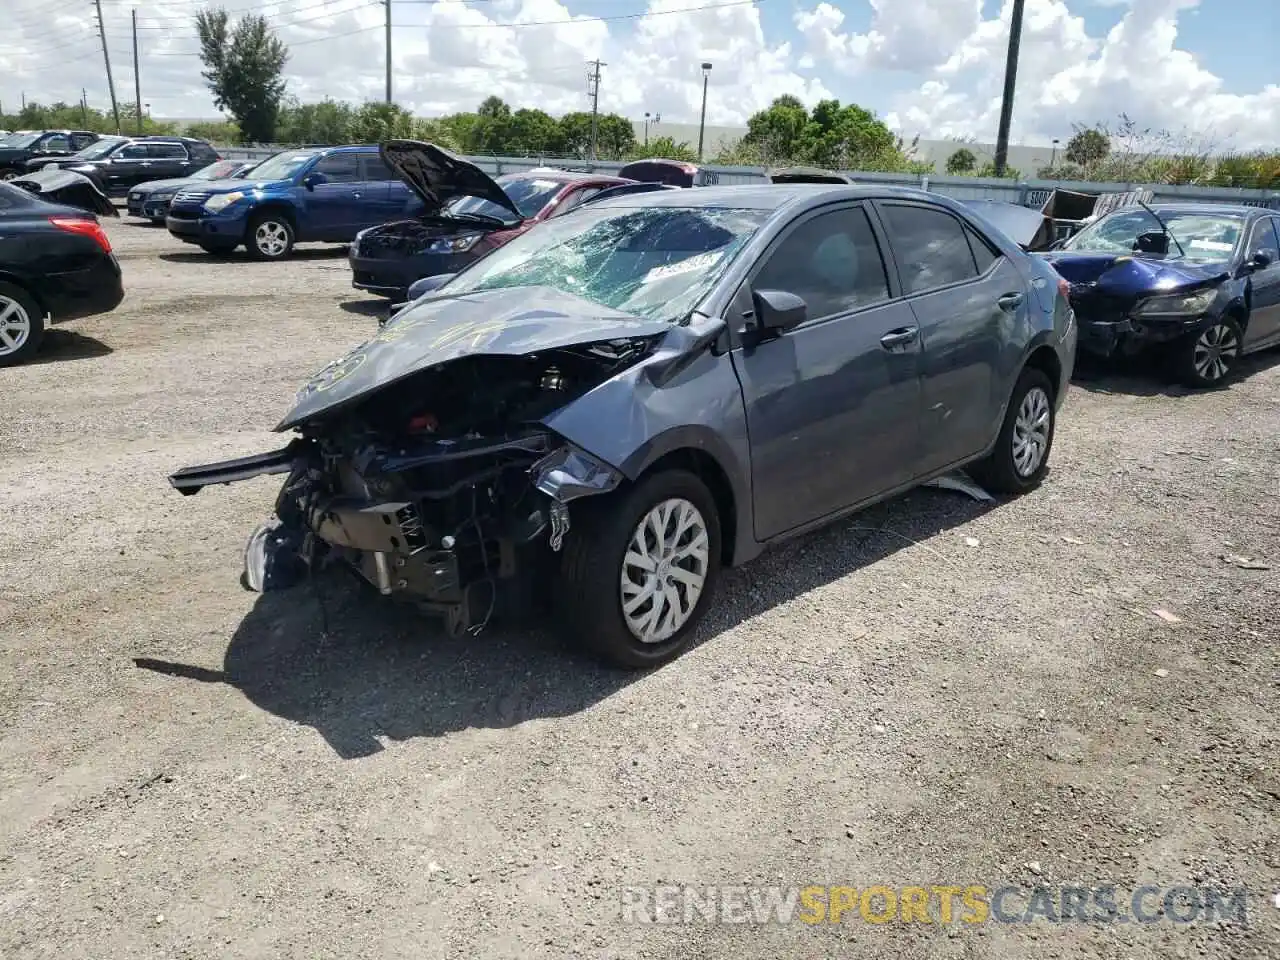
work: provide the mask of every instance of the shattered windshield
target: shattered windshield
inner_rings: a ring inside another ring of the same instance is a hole
[[[556,196],[565,185],[562,181],[513,176],[499,177],[495,182],[499,184],[525,220],[536,216],[547,203]],[[450,201],[444,209],[448,213],[490,217],[506,222],[512,221],[513,217],[510,211],[490,201],[475,196],[463,196]]]
[[[1235,247],[1244,225],[1244,216],[1188,211],[1157,211],[1177,242],[1169,242],[1168,258],[1179,258],[1179,243],[1188,260],[1221,259],[1230,255]],[[1061,249],[1078,252],[1093,251],[1111,253],[1133,253],[1137,248],[1137,239],[1140,234],[1161,232],[1160,222],[1146,210],[1138,208],[1114,213],[1095,222],[1067,240]]]
[[[768,211],[735,209],[659,207],[582,209],[567,217],[549,220],[493,252],[448,283],[444,289],[459,294],[506,287],[545,286],[591,300],[614,309],[654,319],[681,320],[705,294],[732,259],[768,217]]]

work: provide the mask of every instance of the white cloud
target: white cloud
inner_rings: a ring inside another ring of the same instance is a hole
[[[656,15],[642,19],[604,22],[598,16],[635,11],[591,6],[589,14],[576,13],[559,0],[496,0],[488,3],[445,0],[432,3],[393,3],[393,97],[423,116],[474,108],[486,95],[495,94],[515,106],[539,107],[554,114],[586,109],[586,60],[598,57],[606,61],[600,89],[601,108],[637,117],[649,110],[677,122],[695,122],[702,102],[702,61],[712,62],[707,120],[712,125],[737,125],[780,94],[792,93],[811,103],[831,93],[806,68],[797,68],[789,42],[766,42],[757,7],[741,3],[690,12],[690,8],[729,0],[650,0],[645,10]],[[357,101],[384,97],[383,7],[362,0],[281,0],[260,5],[292,52],[286,71],[290,93],[305,101],[328,97]],[[52,17],[41,0],[6,0],[6,28],[0,32],[0,61],[8,67],[0,79],[0,98],[10,110],[20,99],[77,101],[83,86],[92,105],[105,109],[109,103],[101,52],[88,6],[53,0],[63,6]],[[193,14],[200,7],[192,0],[158,0],[138,7],[143,97],[157,117],[205,118],[217,115],[200,74]],[[118,100],[133,100],[129,5],[133,0],[103,5]],[[238,12],[249,6],[242,2],[229,5]]]
[[[1114,123],[1122,111],[1140,126],[1182,134],[1200,144],[1245,148],[1280,142],[1280,87],[1272,84],[1253,94],[1228,94],[1221,79],[1205,69],[1189,51],[1178,47],[1178,15],[1193,9],[1199,0],[1124,0],[1128,8],[1120,22],[1103,37],[1088,36],[1083,18],[1073,14],[1063,0],[1026,0],[1013,123],[1014,139],[1042,140],[1070,135],[1073,124]],[[906,133],[931,138],[973,136],[989,141],[997,128],[1012,5],[1008,0],[996,18],[979,22],[946,59],[936,63],[918,89],[896,98],[886,119]],[[973,6],[968,0],[935,0],[938,15],[953,7],[955,18],[940,16],[939,32],[946,35]],[[818,36],[814,50],[830,49],[831,39]],[[811,14],[817,16],[826,4],[820,4]],[[869,65],[874,58],[869,51],[864,58]]]
[[[897,69],[915,72],[932,68],[945,61],[955,46],[971,34],[980,23],[982,0],[869,0],[874,15],[867,34],[840,33],[839,28],[845,20],[844,12],[825,1],[810,11],[798,10],[793,18],[797,29],[819,55],[838,69],[851,72],[864,68]]]

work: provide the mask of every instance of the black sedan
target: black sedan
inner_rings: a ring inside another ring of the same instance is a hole
[[[64,130],[41,130],[16,133],[5,138],[0,145],[0,180],[11,180],[27,171],[27,163],[34,159],[46,157],[67,157],[85,148],[99,139],[99,135],[88,131]]]
[[[1071,300],[1079,320],[1081,349],[1104,356],[1155,351],[1163,353],[1175,378],[1193,387],[1212,387],[1225,381],[1242,355],[1280,345],[1280,215],[1273,211],[1240,205],[1181,204],[1123,208],[1103,217],[1059,245],[1059,249],[1043,255],[1071,285]]]
[[[29,360],[39,348],[46,325],[111,311],[121,302],[124,293],[120,266],[98,218],[83,210],[51,203],[10,184],[0,183],[0,278],[0,366],[12,366]]]

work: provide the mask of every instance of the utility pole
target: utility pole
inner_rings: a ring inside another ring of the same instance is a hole
[[[102,42],[103,53],[115,124],[116,134],[121,133],[118,105],[116,98],[109,57],[107,41],[101,8],[101,0],[94,0],[99,31]]]
[[[592,68],[588,74],[588,95],[592,100],[591,129],[590,157],[593,162],[597,159],[598,107],[599,86],[600,78],[600,68],[607,65],[598,59],[587,63]]]
[[[392,101],[392,13],[391,0],[384,0],[385,12],[385,69],[386,75],[385,80],[386,92],[385,99],[389,105]]]
[[[135,108],[137,120],[137,132],[140,137],[143,133],[143,109],[141,99],[138,42],[136,8],[131,10],[133,51],[133,61],[135,81]]]
[[[699,164],[703,159],[703,153],[706,109],[709,75],[712,68],[712,63],[708,62],[702,62],[701,67],[704,81],[699,132],[698,151],[697,156]]]
[[[1006,169],[1009,137],[1016,80],[1024,6],[1025,0],[1014,0],[1013,4],[1002,102],[994,161],[995,173],[997,177],[1003,177]]]
[[[81,100],[82,114],[82,124],[87,126],[88,122],[87,115],[87,93],[84,87],[82,89],[82,96]]]

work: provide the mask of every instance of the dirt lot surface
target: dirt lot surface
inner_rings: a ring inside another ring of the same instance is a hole
[[[0,950],[4,958],[648,957],[653,958],[1259,958],[1280,956],[1280,668],[1280,356],[1253,358],[1247,376],[1223,392],[1189,397],[1137,376],[1092,378],[1073,389],[1061,421],[1050,478],[1038,493],[992,507],[932,489],[883,506],[732,573],[695,650],[651,675],[615,674],[575,655],[548,630],[493,629],[461,641],[338,580],[262,598],[238,586],[243,539],[270,510],[278,477],[178,497],[165,480],[175,467],[278,447],[272,428],[305,376],[373,332],[373,312],[360,312],[341,250],[307,249],[286,265],[213,260],[150,227],[109,223],[130,292],[116,313],[56,328],[37,364],[0,371],[8,410],[0,426]],[[867,924],[854,911],[840,924],[623,924],[619,907],[624,886],[654,884],[1116,886],[1122,906],[1138,884],[1252,890],[1247,922]],[[1271,569],[1242,569],[1222,556],[1252,557]]]

